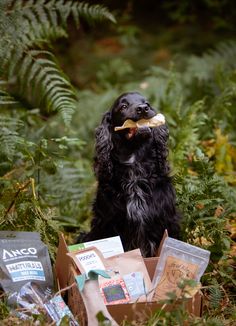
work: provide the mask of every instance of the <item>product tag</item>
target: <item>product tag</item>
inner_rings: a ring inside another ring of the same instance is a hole
[[[83,267],[85,271],[85,272],[87,275],[89,271],[92,270],[96,269],[105,270],[105,267],[102,262],[100,258],[94,250],[91,250],[84,253],[80,253],[76,254],[76,259],[78,259],[80,263]]]
[[[92,247],[80,251],[67,253],[73,260],[76,265],[79,269],[82,274],[84,274],[88,275],[89,271],[94,270],[106,270],[104,262],[105,264],[104,258],[97,248],[93,247]]]
[[[144,280],[143,275],[141,272],[136,272],[128,274],[127,274],[123,276],[124,281],[126,285],[127,289],[131,299],[132,300],[138,299],[141,296],[145,294]]]

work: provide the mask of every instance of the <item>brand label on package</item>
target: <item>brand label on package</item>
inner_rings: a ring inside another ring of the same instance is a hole
[[[95,269],[105,270],[105,267],[101,259],[97,253],[93,250],[88,250],[88,251],[76,254],[76,258],[80,263],[85,271],[85,272],[87,275],[89,271]]]
[[[7,264],[6,267],[10,275],[13,282],[17,282],[25,280],[36,280],[45,281],[45,276],[44,272],[43,267],[40,261],[22,261],[20,262],[13,263],[11,264]]]
[[[10,250],[3,249],[2,252],[2,260],[5,261],[15,260],[19,259],[19,260],[23,258],[21,257],[38,257],[37,253],[37,249],[33,247],[31,248],[24,248],[20,249]]]

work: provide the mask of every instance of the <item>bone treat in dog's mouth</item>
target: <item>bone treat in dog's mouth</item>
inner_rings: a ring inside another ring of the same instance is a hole
[[[133,128],[148,127],[152,128],[155,127],[165,124],[165,118],[163,114],[159,113],[150,119],[141,119],[137,121],[136,122],[130,119],[128,119],[124,122],[122,126],[115,127],[114,130],[117,131],[129,128]]]

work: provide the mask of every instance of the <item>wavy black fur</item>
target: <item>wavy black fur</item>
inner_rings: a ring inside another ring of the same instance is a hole
[[[138,92],[124,93],[116,100],[109,112],[105,113],[102,121],[96,132],[96,144],[95,171],[98,182],[97,194],[93,207],[94,217],[91,224],[91,231],[82,239],[86,241],[119,235],[126,250],[140,248],[143,256],[155,256],[165,229],[168,229],[169,236],[179,239],[179,223],[180,217],[176,209],[175,200],[175,192],[169,174],[169,165],[167,160],[168,152],[167,146],[168,134],[168,127],[164,125],[151,129],[146,127],[138,129],[135,133],[128,129],[120,131],[114,131],[114,127],[122,125],[126,119],[138,120],[143,118],[148,119],[157,114],[150,105]]]

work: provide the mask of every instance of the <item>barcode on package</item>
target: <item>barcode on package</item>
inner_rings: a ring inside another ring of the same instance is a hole
[[[36,280],[45,281],[45,276],[42,264],[38,261],[22,261],[20,262],[6,265],[6,267],[11,277],[13,282],[16,282],[26,280]]]

